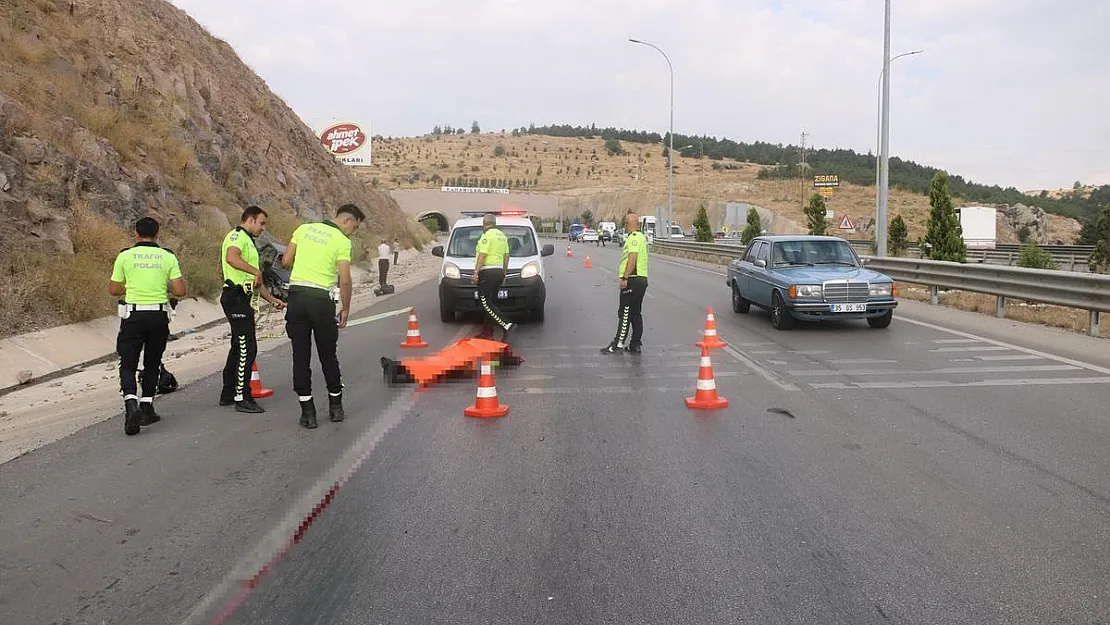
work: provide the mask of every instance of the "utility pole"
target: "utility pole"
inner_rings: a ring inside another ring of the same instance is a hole
[[[800,188],[801,204],[804,211],[806,204],[806,186],[805,186],[807,166],[806,159],[806,137],[810,134],[803,131],[801,134],[800,159],[799,169],[800,171]]]
[[[890,40],[891,4],[890,0],[885,0],[884,38],[884,54],[882,76],[882,115],[879,202],[876,226],[876,256],[881,257],[887,256],[888,214],[889,184],[889,97],[890,75]]]

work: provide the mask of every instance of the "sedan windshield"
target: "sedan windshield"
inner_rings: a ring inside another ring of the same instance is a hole
[[[843,241],[829,240],[799,240],[776,242],[772,253],[773,265],[777,267],[794,266],[807,266],[827,264],[835,264],[855,267],[859,266],[857,258],[849,244]]]
[[[475,257],[477,244],[483,231],[482,225],[455,228],[445,255],[452,257]],[[525,226],[498,226],[508,239],[510,257],[533,256],[538,255],[536,242],[531,229]]]

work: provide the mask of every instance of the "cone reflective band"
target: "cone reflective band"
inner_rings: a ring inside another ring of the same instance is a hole
[[[406,340],[400,344],[402,348],[423,348],[429,345],[422,340],[419,329],[415,309],[410,309],[408,321],[408,328],[406,334]]]
[[[481,364],[481,371],[475,404],[463,410],[466,416],[484,418],[505,416],[509,413],[510,406],[499,403],[493,377],[491,364],[484,360]]]
[[[693,409],[716,409],[728,407],[728,399],[717,396],[715,381],[708,347],[702,345],[702,352],[695,396],[685,398],[686,407]]]
[[[702,340],[697,342],[695,346],[702,347],[707,347],[711,349],[726,347],[727,343],[721,340],[718,335],[716,327],[715,317],[712,307],[708,311]]]
[[[250,385],[252,398],[266,398],[272,396],[274,392],[273,389],[263,387],[261,381],[259,372],[257,366],[256,362],[252,364],[252,369]]]

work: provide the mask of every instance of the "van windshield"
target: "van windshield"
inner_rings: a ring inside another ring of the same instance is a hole
[[[457,227],[453,232],[445,255],[452,257],[475,257],[477,244],[483,231],[482,226]],[[510,257],[533,256],[538,254],[536,241],[531,228],[524,226],[497,226],[505,234],[508,240]]]

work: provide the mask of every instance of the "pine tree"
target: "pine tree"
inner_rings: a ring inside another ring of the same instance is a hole
[[[966,243],[963,239],[961,226],[948,192],[947,173],[937,172],[934,176],[930,192],[930,204],[931,208],[926,227],[926,234],[922,242],[928,243],[932,246],[929,257],[933,260],[963,262],[966,258]]]
[[[804,211],[806,216],[810,235],[826,235],[826,217],[827,207],[824,199],[819,193],[814,193],[810,199],[808,204]]]
[[[695,230],[695,240],[699,242],[713,242],[713,235],[708,216],[705,204],[702,204],[693,223]]]
[[[908,234],[907,227],[901,215],[898,215],[891,221],[888,232],[888,254],[895,256],[899,256],[906,251],[908,244],[907,238]]]
[[[757,210],[753,207],[749,209],[747,216],[746,226],[741,235],[741,239],[744,244],[748,243],[754,238],[760,235],[762,230],[761,221]]]
[[[1110,273],[1110,205],[1106,205],[1101,211],[1097,219],[1093,221],[1092,236],[1095,247],[1088,260],[1089,269],[1093,273]]]

